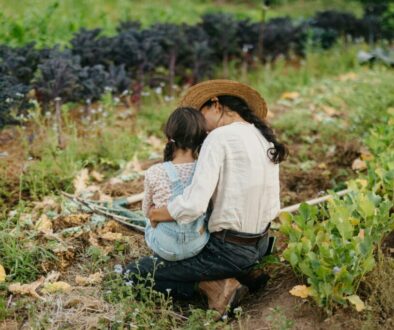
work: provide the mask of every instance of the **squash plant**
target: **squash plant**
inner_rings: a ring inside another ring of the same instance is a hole
[[[281,224],[280,231],[288,237],[288,247],[283,251],[283,256],[296,271],[306,276],[309,285],[308,294],[313,297],[318,304],[329,311],[336,304],[346,304],[357,291],[360,282],[364,275],[373,269],[375,264],[374,254],[375,248],[379,247],[384,237],[394,229],[394,204],[393,200],[394,178],[394,124],[394,113],[390,113],[389,124],[378,125],[371,130],[366,142],[372,154],[367,162],[368,168],[368,175],[349,182],[350,194],[341,199],[334,195],[328,201],[326,208],[301,204],[298,214],[294,215],[285,212],[280,215]]]

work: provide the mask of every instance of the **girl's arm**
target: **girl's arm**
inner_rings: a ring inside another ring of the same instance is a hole
[[[149,178],[150,178],[149,173],[148,171],[145,176],[144,183],[144,197],[142,203],[142,210],[144,215],[149,218],[149,211],[152,206],[153,208],[153,190],[152,190]]]
[[[191,184],[184,190],[183,194],[178,196],[168,204],[167,208],[163,208],[151,209],[149,216],[151,220],[156,222],[165,221],[172,219],[182,223],[188,223],[193,221],[200,216],[207,210],[208,204],[217,186],[220,170],[224,161],[224,149],[219,136],[213,131],[205,141],[203,145],[198,159],[195,173]]]

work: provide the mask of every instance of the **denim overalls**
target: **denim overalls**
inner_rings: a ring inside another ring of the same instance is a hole
[[[201,251],[208,241],[209,237],[209,233],[207,229],[206,218],[205,212],[204,214],[191,223],[184,224],[180,224],[175,221],[159,223],[156,228],[152,228],[148,221],[145,230],[145,239],[149,247],[158,255],[164,259],[170,261],[176,261],[186,259],[196,255]],[[170,180],[171,186],[171,195],[170,200],[183,193],[184,189],[191,183],[193,177],[195,166],[191,175],[186,185],[183,184],[175,167],[172,162],[164,162],[163,165]]]

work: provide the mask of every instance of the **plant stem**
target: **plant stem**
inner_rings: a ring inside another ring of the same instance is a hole
[[[62,128],[61,107],[61,98],[59,97],[57,97],[54,99],[55,103],[56,120],[56,124],[58,143],[58,147],[62,149],[64,149],[65,145],[64,137],[62,132]]]

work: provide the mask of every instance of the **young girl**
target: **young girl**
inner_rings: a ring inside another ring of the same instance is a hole
[[[188,186],[192,180],[196,163],[197,154],[206,136],[206,129],[205,120],[202,114],[194,108],[182,107],[175,110],[170,116],[165,127],[165,134],[168,140],[164,153],[164,162],[153,166],[146,171],[145,178],[145,194],[142,207],[144,213],[147,218],[149,210],[152,206],[156,208],[162,207],[177,196],[183,193],[184,188]],[[209,238],[206,223],[206,215],[204,214],[193,221],[181,224],[174,221],[162,222],[155,227],[148,221],[145,230],[145,239],[149,247],[159,256],[168,261],[175,261],[189,258],[196,255],[203,249]]]

